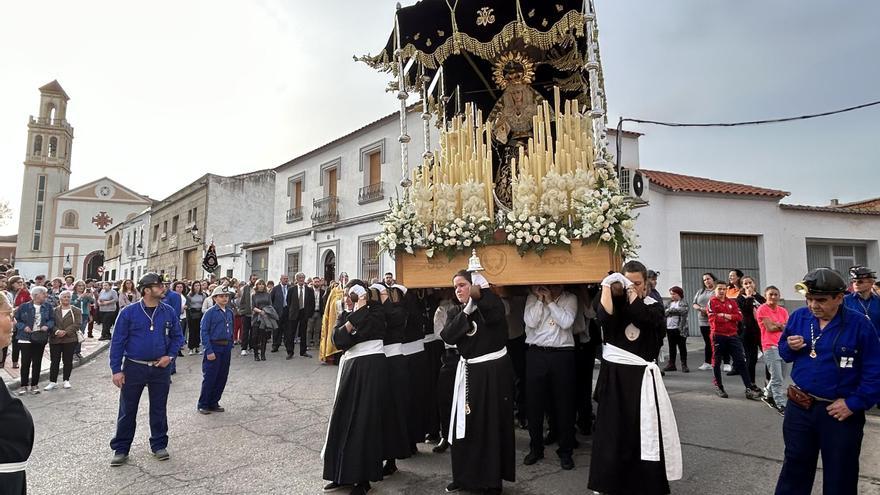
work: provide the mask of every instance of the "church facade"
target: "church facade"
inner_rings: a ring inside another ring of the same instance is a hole
[[[16,267],[24,278],[31,279],[38,275],[51,277],[71,275],[77,278],[100,278],[104,261],[105,231],[113,225],[135,216],[151,205],[151,200],[106,177],[70,190],[72,140],[74,136],[73,128],[66,118],[68,96],[57,80],[40,87],[40,104],[38,117],[30,116],[28,124],[27,148],[21,198],[16,253]]]

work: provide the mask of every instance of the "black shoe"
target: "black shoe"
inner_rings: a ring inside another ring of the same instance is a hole
[[[259,354],[256,352],[254,352],[253,356],[255,361],[261,361]]]
[[[184,355],[181,350],[178,350],[177,355],[177,357],[183,357]]]
[[[543,452],[536,452],[530,451],[524,459],[523,464],[526,465],[533,465],[539,460],[544,458]]]
[[[681,369],[683,373],[689,373],[690,371],[687,365],[683,363]]]
[[[446,438],[441,438],[440,442],[434,447],[433,446],[432,452],[437,453],[443,453],[448,449],[450,445]]]
[[[165,461],[170,459],[170,455],[166,449],[160,449],[154,452],[153,451],[153,455],[157,460],[161,461]]]
[[[216,406],[210,409],[211,412],[216,412],[220,413],[225,412],[225,408],[219,405]]]
[[[302,353],[301,352],[300,357],[310,358],[309,359],[313,358],[313,356],[307,352],[306,353]]]
[[[441,440],[439,435],[435,433],[436,434],[427,434],[425,437],[425,443],[437,443]]]
[[[503,489],[495,487],[497,488],[487,488],[483,493],[486,495],[494,495],[501,494]]]
[[[725,398],[725,399],[729,397],[727,393],[721,388],[716,388],[716,395],[717,395],[721,398]]]
[[[198,408],[198,411],[200,414],[207,415],[211,414],[212,411],[208,409],[200,408]]]
[[[262,361],[266,361],[266,357],[264,352],[263,354],[261,354],[260,360]]]
[[[459,492],[457,491],[461,490],[461,486],[457,483],[453,481],[446,486],[445,491],[445,492],[450,493]]]
[[[293,354],[289,354],[286,356],[286,360],[290,360],[294,358],[294,355]]]
[[[562,469],[565,470],[571,470],[575,468],[573,458],[569,455],[567,455],[565,456],[560,457],[560,464]]]
[[[113,457],[110,462],[110,467],[118,467],[123,465],[127,462],[128,458],[128,454],[122,453],[115,453]]]
[[[391,476],[398,471],[395,460],[387,460],[384,465],[382,471],[383,476]]]
[[[745,392],[745,397],[750,400],[760,400],[762,394],[758,391],[751,389],[746,389]]]
[[[775,408],[777,412],[780,416],[784,416],[785,412],[785,406],[776,406]]]
[[[557,442],[557,439],[555,434],[549,434],[544,437],[543,442],[545,446],[548,446],[553,444]]]
[[[331,482],[323,487],[323,492],[327,493],[336,491],[348,485],[341,485],[334,482]]]
[[[372,488],[369,482],[364,483],[359,483],[355,485],[349,493],[351,495],[364,495]]]

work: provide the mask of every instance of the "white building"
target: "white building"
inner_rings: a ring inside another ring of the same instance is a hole
[[[76,278],[99,278],[98,272],[104,260],[105,229],[138,213],[150,205],[151,200],[107,178],[103,178],[71,190],[70,186],[73,128],[66,119],[68,96],[56,80],[40,88],[40,106],[38,118],[30,117],[29,122],[16,251],[16,267],[24,278],[32,278],[40,274],[52,277],[71,274]]]
[[[789,307],[803,305],[802,297],[793,288],[809,270],[828,265],[846,276],[850,266],[861,264],[880,269],[880,249],[877,244],[880,231],[880,201],[876,200],[845,205],[815,206],[785,204],[780,202],[789,192],[666,172],[643,170],[649,186],[644,197],[650,205],[638,210],[637,229],[641,246],[640,259],[650,268],[660,271],[658,290],[666,297],[668,288],[678,284],[685,289],[686,297],[691,297],[700,286],[701,273],[709,272],[726,279],[729,271],[736,268],[755,278],[759,286],[776,285]]]
[[[121,244],[119,256],[119,276],[123,279],[131,279],[136,282],[147,270],[147,246],[149,246],[149,238],[151,210],[148,208],[136,216],[126,221],[119,226],[120,240]]]
[[[371,279],[394,269],[393,261],[386,253],[378,257],[378,244],[375,239],[380,232],[379,223],[389,209],[389,200],[401,193],[399,183],[402,178],[399,117],[395,112],[290,161],[276,168],[274,234],[263,243],[246,246],[254,273],[277,281],[282,273],[293,275],[299,271],[333,280],[344,270],[352,277]],[[424,143],[421,113],[412,109],[408,114],[407,123],[412,140],[409,144],[409,170],[421,164]],[[436,130],[432,125],[431,143],[437,143]]]

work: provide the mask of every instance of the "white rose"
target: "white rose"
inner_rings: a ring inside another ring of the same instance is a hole
[[[593,219],[598,223],[603,223],[605,220],[605,216],[603,215],[599,215]]]
[[[395,242],[390,242],[388,247],[389,247],[390,250],[395,250],[397,246]]]
[[[517,229],[521,229],[522,227],[522,223],[520,222],[516,222],[514,225],[515,228]]]
[[[556,222],[552,222],[552,220],[548,225],[549,228],[551,229],[555,229],[556,227]]]
[[[537,235],[534,235],[532,238],[532,240],[536,243],[540,243],[541,241],[541,236]]]
[[[612,237],[610,233],[605,232],[600,236],[601,240],[606,241],[606,242],[611,240]]]
[[[519,221],[521,222],[525,222],[527,218],[526,214],[525,213],[521,213],[518,218]]]
[[[607,229],[609,227],[610,223],[608,221],[604,221],[602,225],[603,229]]]
[[[514,241],[516,237],[515,235],[511,233],[511,234],[508,235],[507,238],[508,241]]]
[[[391,241],[395,241],[397,238],[396,234],[392,233],[388,236]]]
[[[473,240],[475,243],[479,243],[483,241],[482,240],[480,236],[475,236]]]
[[[405,249],[405,251],[409,254],[414,254],[414,252],[411,246],[407,245]]]
[[[463,243],[465,247],[467,247],[471,246],[472,242],[470,239],[465,239]]]
[[[601,205],[601,209],[604,211],[608,210],[610,208],[610,204],[606,201],[603,201]]]
[[[557,232],[554,230],[550,230],[549,232],[549,236],[552,237],[553,237],[557,236]]]
[[[431,232],[428,236],[428,240],[431,241],[433,241],[435,237],[436,236],[432,233]]]
[[[622,200],[622,196],[615,196],[611,198],[611,204],[614,205],[619,205]]]
[[[523,242],[523,240],[519,238],[517,238],[515,242],[517,246],[521,246]]]
[[[458,227],[460,228],[456,228],[455,231],[456,234],[461,235],[463,232],[462,228]]]
[[[389,225],[388,230],[391,233],[396,232],[396,227],[392,224],[393,225]]]
[[[487,226],[483,224],[479,226],[478,231],[482,232],[486,230],[487,228]]]
[[[473,223],[469,223],[468,226],[469,229],[472,230],[475,228],[475,224]]]
[[[425,253],[428,258],[432,258],[434,254],[434,249],[432,248],[430,248],[426,250]]]
[[[628,219],[626,220],[625,220],[621,223],[624,228],[629,229],[633,228],[634,224],[632,220]]]
[[[538,232],[541,236],[545,236],[547,232],[548,231],[544,228],[540,228]]]
[[[515,221],[516,217],[514,213],[511,210],[509,213],[508,211],[507,217],[508,221],[512,221],[511,222]]]
[[[547,245],[548,244],[550,243],[550,239],[546,237],[544,237],[543,240],[543,244]]]

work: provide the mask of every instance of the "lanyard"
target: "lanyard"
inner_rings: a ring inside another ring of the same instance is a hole
[[[141,301],[139,306],[140,306],[143,312],[148,319],[149,319],[150,323],[149,329],[151,332],[154,331],[154,319],[157,309],[158,311],[158,306],[154,309],[152,317],[148,312],[147,312],[143,303],[143,301]]]

